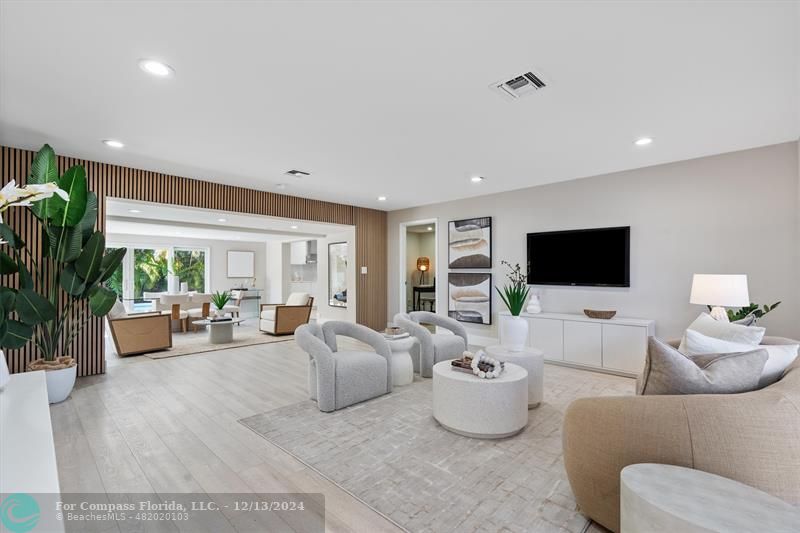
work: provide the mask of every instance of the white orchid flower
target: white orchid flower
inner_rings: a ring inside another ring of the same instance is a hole
[[[15,180],[12,180],[0,189],[0,207],[13,202],[17,200],[20,196],[22,190],[16,186]]]
[[[24,187],[17,187],[14,179],[12,180],[0,189],[0,213],[13,206],[29,206],[38,201],[49,198],[56,194],[65,201],[69,201],[69,196],[67,192],[59,188],[55,182],[51,182],[43,184],[30,184]]]

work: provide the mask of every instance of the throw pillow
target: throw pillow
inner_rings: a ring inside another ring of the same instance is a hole
[[[760,376],[768,357],[766,350],[758,349],[742,353],[703,355],[696,362],[671,346],[650,336],[648,343],[648,354],[638,393],[644,395],[687,394],[730,394],[757,390]]]
[[[710,337],[752,346],[756,346],[760,344],[766,331],[764,327],[747,326],[726,322],[716,320],[707,313],[702,313],[687,329],[693,330]],[[685,353],[683,342],[679,350]]]
[[[732,342],[706,336],[691,329],[686,331],[681,343],[685,349],[680,351],[693,359],[699,355],[744,352],[754,349],[750,345]],[[758,347],[767,351],[768,358],[761,375],[758,386],[762,388],[778,381],[789,366],[797,357],[800,344],[771,344],[769,345],[762,345]]]

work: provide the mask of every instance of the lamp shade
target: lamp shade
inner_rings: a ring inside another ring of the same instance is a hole
[[[750,305],[747,275],[694,274],[690,298],[690,304],[730,307],[738,307]]]
[[[424,272],[428,271],[430,268],[430,259],[427,257],[419,257],[417,260],[416,267],[418,271]]]

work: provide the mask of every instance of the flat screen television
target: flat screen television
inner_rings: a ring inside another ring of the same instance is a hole
[[[533,233],[527,234],[527,279],[529,284],[536,285],[630,287],[630,227],[603,228]]]

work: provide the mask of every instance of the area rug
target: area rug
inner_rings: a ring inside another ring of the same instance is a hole
[[[503,440],[484,440],[462,437],[440,427],[432,416],[432,381],[417,379],[412,385],[394,389],[394,393],[333,413],[321,413],[311,400],[244,419],[240,422],[301,461],[407,531],[538,531],[582,532],[590,522],[578,512],[562,463],[561,428],[564,407],[575,397],[602,394],[632,394],[632,380],[583,372],[590,378],[579,377],[573,385],[546,379],[545,402],[539,408],[529,411],[529,423],[522,433]]]
[[[143,354],[147,357],[153,359],[160,359],[228,349],[254,345],[266,344],[289,341],[294,339],[294,335],[278,336],[273,336],[260,331],[255,327],[244,324],[240,326],[234,326],[233,342],[224,344],[209,344],[208,333],[205,328],[201,328],[197,331],[181,332],[173,332],[173,345],[171,349]]]

